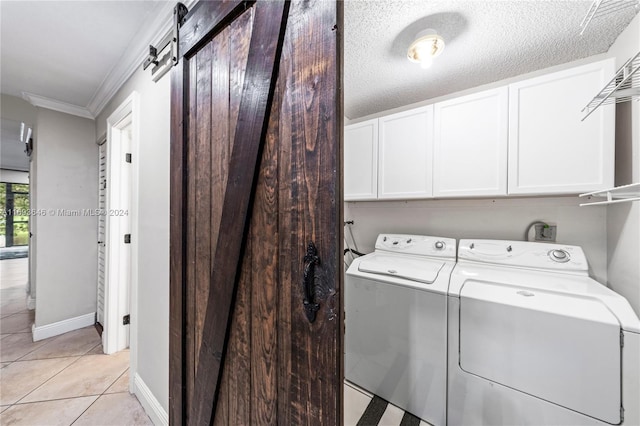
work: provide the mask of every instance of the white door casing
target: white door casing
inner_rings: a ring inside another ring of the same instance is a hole
[[[107,165],[106,216],[105,321],[103,335],[103,348],[107,355],[130,347],[130,392],[135,391],[133,379],[137,370],[137,287],[138,265],[137,238],[138,220],[137,215],[138,183],[139,105],[139,95],[134,91],[111,115],[107,120]],[[123,317],[128,314],[131,319],[130,325],[123,325]],[[130,234],[130,243],[125,243],[125,234]],[[130,154],[131,162],[127,162],[127,154]]]

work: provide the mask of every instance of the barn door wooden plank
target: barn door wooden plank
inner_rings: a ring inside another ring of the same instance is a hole
[[[217,400],[223,363],[226,351],[229,326],[237,282],[238,269],[241,263],[249,210],[255,186],[256,172],[268,123],[268,115],[275,86],[288,11],[288,2],[275,2],[265,1],[256,3],[254,21],[239,113],[230,163],[218,239],[216,245],[210,288],[195,379],[193,404],[190,419],[193,424],[210,425]]]
[[[212,242],[211,247],[211,259],[215,257],[215,243],[218,237],[222,211],[222,202],[226,186],[230,153],[230,133],[229,108],[230,86],[229,80],[230,72],[230,47],[229,38],[230,30],[228,26],[210,41],[213,51],[211,59],[212,77],[211,110],[212,115],[211,144],[211,217],[212,231],[208,239]],[[223,426],[229,425],[229,403],[226,393],[220,393],[213,425]],[[201,326],[205,318],[210,280],[210,276],[201,283],[203,290],[197,312],[202,321],[196,326],[196,330]],[[224,374],[220,385],[224,388],[226,384]]]
[[[216,33],[220,29],[232,22],[239,15],[253,4],[255,0],[242,1],[240,0],[218,0],[214,1],[208,0],[203,1],[199,1],[189,12],[185,17],[184,23],[180,29],[178,45],[178,49],[181,55],[191,56],[192,52],[196,50],[211,39],[211,35]]]
[[[223,382],[219,392],[219,404],[224,397],[228,399],[228,425],[232,426],[238,424],[251,424],[251,402],[249,390],[251,386],[251,358],[253,352],[250,343],[251,327],[253,312],[251,308],[252,268],[252,260],[253,248],[250,240],[247,240],[236,296],[232,324],[232,328],[230,332],[227,352],[232,355],[227,360],[223,375]],[[253,19],[255,11],[253,7],[242,14],[230,25],[229,44],[230,63],[229,78],[230,93],[229,100],[229,122],[231,134],[226,149],[230,152],[232,147],[239,114],[249,49]],[[216,409],[216,421],[220,410]]]
[[[342,329],[343,320],[342,305],[342,261],[341,158],[342,113],[338,106],[341,95],[338,27],[341,4],[319,0],[292,3],[283,53],[287,92],[283,98],[282,115],[290,118],[282,126],[280,139],[291,142],[280,146],[280,224],[287,232],[281,235],[280,282],[292,284],[285,287],[279,299],[289,297],[289,303],[282,303],[280,328],[284,335],[281,341],[279,423],[294,425],[340,425],[342,421],[343,362]],[[302,307],[301,271],[308,242],[315,242],[320,260],[315,272],[315,299],[320,305],[316,321],[310,324]]]

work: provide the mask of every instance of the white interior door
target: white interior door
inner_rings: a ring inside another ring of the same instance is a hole
[[[131,118],[129,115],[126,126],[121,129],[122,149],[125,158],[121,173],[122,178],[121,183],[121,200],[120,209],[122,214],[119,213],[111,219],[121,221],[120,228],[122,233],[126,235],[131,235],[131,176],[132,127]],[[126,243],[122,240],[122,249],[120,254],[121,270],[120,281],[121,279],[118,304],[119,318],[123,318],[130,314],[131,274],[131,243]],[[122,327],[120,334],[120,345],[128,348],[130,344],[130,327],[120,322],[118,326]],[[128,154],[130,160],[126,160]]]
[[[105,353],[109,354],[128,348],[130,344],[130,323],[124,319],[130,314],[130,300],[132,275],[131,240],[136,237],[132,235],[131,205],[132,195],[132,130],[132,114],[130,113],[114,121],[108,131],[108,135],[106,163],[107,167],[106,209],[103,216],[106,226],[105,271],[104,286],[105,292],[103,345]]]
[[[97,305],[96,309],[97,315],[96,321],[104,327],[105,291],[106,263],[106,215],[100,214],[98,217],[98,266],[97,301]],[[98,191],[98,208],[101,213],[106,211],[107,205],[106,199],[107,175],[107,143],[105,142],[99,146],[99,154],[98,158],[99,166]]]

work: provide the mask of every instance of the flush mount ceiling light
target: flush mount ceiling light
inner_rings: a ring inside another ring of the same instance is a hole
[[[440,55],[444,49],[445,45],[443,38],[438,35],[434,29],[428,29],[418,33],[415,40],[408,49],[407,57],[412,62],[418,63],[425,69],[430,67],[434,58]]]

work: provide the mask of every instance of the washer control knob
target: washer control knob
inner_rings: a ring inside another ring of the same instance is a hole
[[[557,262],[561,262],[562,263],[567,262],[570,260],[569,255],[565,250],[559,249],[554,249],[556,250],[551,250],[549,253],[549,257],[553,260]]]
[[[445,243],[442,241],[437,241],[434,245],[437,250],[441,250],[445,248]]]

